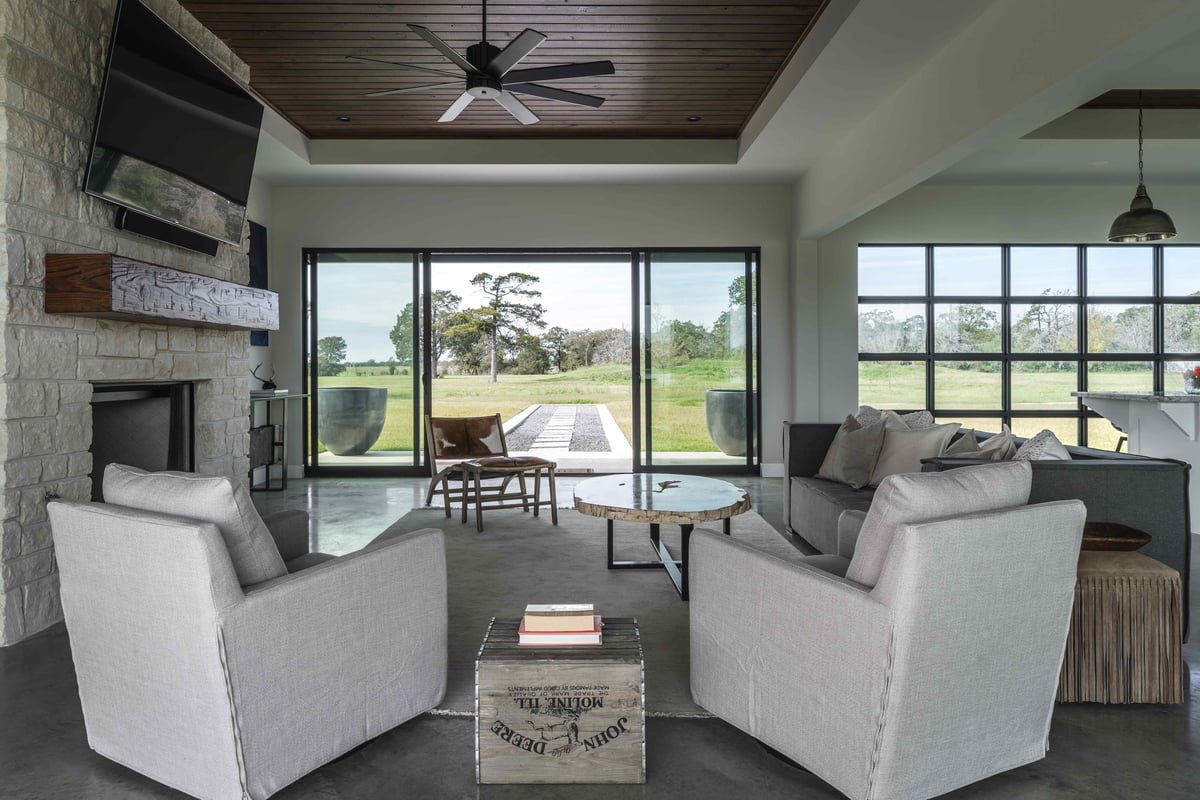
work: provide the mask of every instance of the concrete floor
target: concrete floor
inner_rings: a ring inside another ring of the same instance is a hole
[[[640,798],[835,798],[841,796],[818,779],[771,756],[751,738],[719,720],[652,719],[647,726],[648,776],[646,786],[475,786],[471,719],[422,716],[386,733],[280,792],[277,798],[484,798],[533,800],[569,796],[574,800]],[[1047,759],[945,795],[949,798],[1192,798],[1200,796],[1200,652],[1194,638],[1184,651],[1190,674],[1189,701],[1180,706],[1133,706],[1063,705],[1056,708]],[[0,799],[85,798],[96,800],[184,796],[92,753],[87,746],[65,629],[59,625],[16,646],[0,649]],[[424,480],[349,479],[291,482],[287,492],[254,495],[263,512],[282,507],[307,507],[314,516],[314,545],[323,551],[340,553],[355,549],[424,499]],[[754,508],[775,526],[782,523],[782,480],[733,479],[750,492]],[[569,500],[571,487],[583,478],[560,478],[560,496]],[[1200,602],[1192,598],[1193,619],[1200,619]]]

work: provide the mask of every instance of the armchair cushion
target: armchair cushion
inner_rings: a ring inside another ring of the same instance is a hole
[[[1005,462],[964,468],[936,474],[957,478],[946,482],[928,479],[932,473],[899,474],[888,476],[880,485],[862,526],[846,578],[871,587],[877,583],[896,532],[904,525],[1028,504],[1033,469],[1025,462]]]
[[[224,540],[240,584],[249,586],[287,574],[287,568],[265,524],[250,500],[248,491],[240,484],[235,486],[226,476],[211,476],[181,472],[148,472],[134,467],[113,463],[105,468],[103,483],[104,502],[212,523],[217,526]]]

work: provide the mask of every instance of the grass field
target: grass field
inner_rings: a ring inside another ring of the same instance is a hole
[[[634,437],[629,365],[604,365],[548,375],[501,375],[497,383],[490,383],[487,376],[445,376],[433,380],[433,414],[445,416],[481,416],[499,412],[506,420],[533,403],[564,404],[604,403],[629,441]],[[705,420],[704,391],[710,388],[737,388],[744,384],[744,361],[696,360],[658,373],[652,390],[655,452],[714,452],[718,451],[708,434]],[[412,375],[389,375],[385,367],[354,367],[339,376],[320,378],[320,388],[347,386],[382,386],[388,388],[388,410],[384,430],[372,450],[409,452],[412,447]]]

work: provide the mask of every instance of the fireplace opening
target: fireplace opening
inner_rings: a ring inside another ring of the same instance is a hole
[[[102,479],[105,467],[110,463],[121,463],[152,471],[171,470],[194,471],[194,428],[193,385],[188,382],[167,383],[94,383],[91,407],[93,419],[92,462],[92,500],[102,500]]]

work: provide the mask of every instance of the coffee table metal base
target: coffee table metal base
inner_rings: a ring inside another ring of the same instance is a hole
[[[681,535],[681,549],[680,558],[676,559],[661,538],[660,525],[656,523],[650,524],[650,540],[659,560],[647,561],[614,560],[614,521],[608,518],[607,523],[607,569],[664,569],[674,585],[682,600],[688,601],[688,568],[690,536],[695,526],[691,524],[680,525]],[[731,535],[730,518],[726,517],[723,521],[723,533],[727,536]]]

